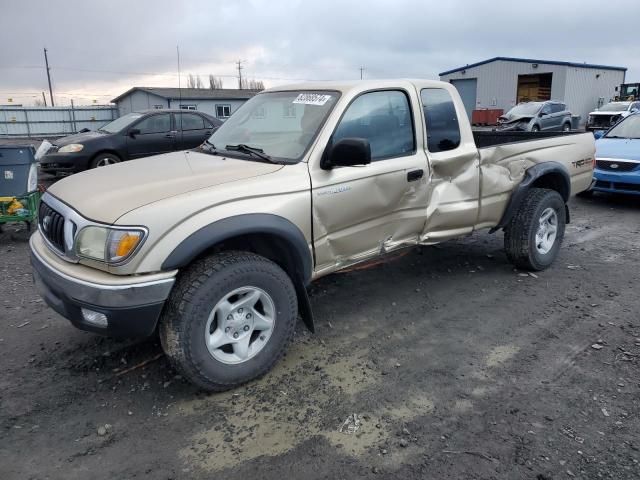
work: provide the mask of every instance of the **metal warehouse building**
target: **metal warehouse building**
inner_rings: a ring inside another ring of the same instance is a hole
[[[111,101],[117,105],[119,115],[121,116],[131,112],[149,109],[162,109],[166,108],[198,110],[224,120],[230,116],[239,106],[259,92],[255,90],[237,89],[219,89],[215,90],[199,88],[181,88],[133,87]]]
[[[574,115],[581,115],[581,124],[586,121],[588,113],[614,97],[619,87],[625,80],[626,68],[622,67],[555,61],[502,57],[497,57],[440,73],[440,80],[452,83],[459,91],[469,115],[476,109],[502,109],[506,112],[519,102],[553,100],[565,102]]]

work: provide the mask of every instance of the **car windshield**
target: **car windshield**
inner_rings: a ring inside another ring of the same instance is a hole
[[[541,109],[542,103],[531,102],[529,103],[524,103],[517,105],[510,110],[507,114],[507,116],[533,115],[534,115]]]
[[[144,115],[141,113],[129,113],[110,122],[104,125],[97,130],[102,131],[109,133],[115,133],[120,131]]]
[[[602,111],[607,111],[611,112],[626,111],[628,108],[630,104],[628,103],[624,103],[613,102],[606,104],[605,104],[597,110]]]
[[[339,97],[338,92],[324,91],[283,91],[258,94],[240,107],[209,139],[208,143],[214,146],[216,150],[232,150],[246,156],[247,148],[257,150],[275,160],[292,162],[300,160],[319,131],[329,113]]]
[[[607,138],[621,138],[640,139],[640,115],[631,115],[611,129],[605,136]]]

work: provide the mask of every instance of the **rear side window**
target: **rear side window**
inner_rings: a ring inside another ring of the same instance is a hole
[[[204,121],[202,117],[198,115],[194,114],[179,114],[178,123],[178,129],[181,125],[183,131],[190,130],[199,130],[204,129]]]
[[[139,129],[141,134],[162,133],[170,131],[170,114],[162,114],[160,115],[153,115],[139,122],[135,127]]]
[[[427,144],[428,151],[433,153],[452,150],[460,146],[461,138],[458,120],[453,101],[450,95],[446,90],[439,88],[429,88],[421,90],[421,98],[426,122]]]
[[[345,138],[363,138],[368,140],[370,144],[372,161],[380,160],[412,154],[415,150],[415,137],[408,97],[403,91],[390,90],[365,93],[356,98],[347,109],[334,133],[333,138],[334,143]]]

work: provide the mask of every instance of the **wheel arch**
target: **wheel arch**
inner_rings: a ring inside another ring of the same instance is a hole
[[[557,191],[562,197],[565,203],[566,223],[570,221],[569,211],[566,203],[569,199],[571,191],[570,177],[564,166],[560,163],[551,161],[537,164],[526,170],[523,180],[516,188],[513,192],[501,219],[497,226],[491,229],[490,233],[506,227],[510,220],[514,216],[527,192],[532,188],[544,188]]]
[[[314,328],[313,316],[306,288],[311,282],[313,267],[311,252],[306,239],[298,227],[286,218],[272,214],[244,214],[220,220],[205,226],[194,232],[174,248],[162,265],[162,270],[171,270],[183,268],[199,258],[222,251],[235,250],[249,251],[263,256],[275,262],[290,276],[295,287],[301,316],[306,326],[313,332]]]

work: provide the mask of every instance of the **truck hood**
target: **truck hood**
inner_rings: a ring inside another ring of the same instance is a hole
[[[212,155],[191,151],[185,151],[154,156],[82,172],[63,179],[49,188],[48,192],[67,204],[87,218],[96,221],[111,224],[127,212],[145,205],[170,197],[213,186],[276,172],[284,166]]]
[[[601,138],[596,141],[596,158],[608,158],[634,160],[640,161],[640,139],[627,139]]]

